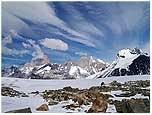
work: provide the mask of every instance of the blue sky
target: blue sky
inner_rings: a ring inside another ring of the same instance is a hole
[[[62,63],[67,60],[78,60],[81,55],[85,55],[92,56],[96,58],[102,59],[108,62],[112,62],[116,58],[116,54],[120,49],[125,48],[132,48],[136,47],[140,48],[144,51],[149,53],[150,29],[150,9],[149,2],[3,2],[2,5],[2,64],[4,65],[19,64],[23,64],[33,59],[39,58],[45,55],[49,57],[50,62],[57,63]]]

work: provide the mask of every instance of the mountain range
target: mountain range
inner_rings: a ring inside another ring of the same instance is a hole
[[[42,58],[39,58],[32,60],[22,66],[16,67],[18,66],[12,66],[7,68],[3,68],[2,71],[2,76],[5,77],[23,78],[30,79],[85,79],[83,78],[88,79],[101,78],[115,76],[139,75],[151,74],[150,73],[150,56],[142,51],[141,49],[135,48],[133,49],[129,48],[128,48],[120,50],[117,54],[116,59],[110,64],[99,59],[97,59],[91,56],[81,56],[79,60],[77,61],[69,60],[65,62],[62,64],[51,63],[46,55]]]

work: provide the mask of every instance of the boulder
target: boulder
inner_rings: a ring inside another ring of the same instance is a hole
[[[43,104],[37,108],[35,109],[38,111],[48,111],[49,109],[47,104]]]
[[[116,108],[116,111],[119,113],[131,113],[131,110],[127,107],[126,102],[126,100],[118,101],[117,100],[113,102]]]
[[[29,108],[26,108],[14,110],[8,111],[4,113],[32,113],[31,108],[27,107]]]
[[[122,113],[146,113],[150,112],[150,108],[148,107],[150,107],[150,103],[148,99],[135,99],[125,100],[125,99],[121,101],[115,101],[114,104],[116,108],[117,112]]]
[[[151,111],[147,108],[145,103],[143,99],[132,99],[128,101],[128,105],[131,109],[133,113],[147,113]]]
[[[72,92],[73,90],[73,88],[69,86],[67,87],[62,88],[66,91]]]
[[[87,112],[90,113],[95,113],[102,112],[106,112],[108,105],[106,101],[101,97],[98,96],[93,102],[92,106],[91,107]]]

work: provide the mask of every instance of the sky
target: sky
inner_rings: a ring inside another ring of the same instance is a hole
[[[101,59],[107,62],[112,62],[116,57],[118,51],[124,48],[141,48],[145,52],[150,53],[150,3],[148,2],[2,2],[2,65],[21,65],[32,60],[39,58],[43,58],[44,55],[47,55],[51,63],[63,63],[68,60],[79,60],[80,56],[84,55],[91,56],[95,58]]]

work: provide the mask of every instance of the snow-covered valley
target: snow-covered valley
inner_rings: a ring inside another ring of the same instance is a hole
[[[150,79],[150,75],[136,75],[134,76],[127,76],[115,77],[111,77],[95,79],[86,79],[68,80],[43,80],[27,79],[15,78],[11,78],[3,77],[2,80],[2,86],[12,87],[13,88],[20,91],[27,92],[37,91],[52,90],[60,89],[64,87],[70,86],[74,88],[81,88],[79,89],[89,88],[93,86],[100,86],[101,82],[104,82],[106,84],[111,83],[109,82],[116,81],[122,83],[129,81],[145,80],[149,80]]]
[[[81,92],[85,92],[85,89],[90,89],[96,87],[100,89],[101,85],[103,82],[105,87],[110,87],[111,82],[116,81],[119,83],[124,84],[126,83],[124,82],[137,81],[143,81],[150,80],[150,76],[148,75],[137,75],[135,76],[127,76],[115,77],[111,77],[95,79],[87,79],[67,80],[41,80],[27,79],[15,78],[11,78],[3,77],[2,80],[2,87],[9,87],[14,89],[15,90],[26,93],[29,97],[16,97],[2,96],[2,112],[19,109],[23,108],[30,107],[32,112],[40,112],[42,111],[37,111],[36,108],[43,104],[49,103],[44,99],[42,95],[44,91],[50,91],[50,93],[57,91],[66,87],[78,88]],[[77,107],[73,110],[67,109],[63,107],[69,104],[74,104],[74,101],[70,100],[62,101],[58,102],[58,104],[53,105],[49,106],[49,110],[45,112],[85,112],[90,108],[92,104],[86,105],[82,105],[79,107]],[[109,98],[109,99],[120,101],[124,99],[129,99],[133,98],[138,99],[149,99],[149,96],[144,96],[141,92],[141,94],[136,93],[135,95],[127,97],[129,96],[121,96],[123,97],[116,96],[128,92],[126,91],[121,90],[117,89],[106,91],[104,90],[99,92],[105,94],[113,96]],[[117,112],[114,104],[108,103],[108,107],[106,111],[107,112]],[[36,92],[36,91],[40,93],[38,94],[33,94],[30,92]],[[149,87],[143,87],[140,89],[145,88],[145,89],[149,90]],[[97,89],[93,89],[94,92]],[[121,87],[123,90],[123,85]],[[63,91],[60,92],[64,92],[64,89]]]

